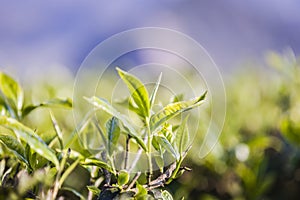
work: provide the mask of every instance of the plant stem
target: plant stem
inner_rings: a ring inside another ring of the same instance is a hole
[[[125,157],[124,165],[124,169],[127,170],[128,162],[128,158],[130,143],[130,137],[128,134],[126,141]]]
[[[151,136],[151,132],[149,123],[149,119],[146,119],[147,132],[148,142],[147,141],[148,147],[147,146],[148,150],[147,154],[148,160],[149,172],[148,179],[148,183],[152,182],[151,181],[152,175],[153,172],[151,171],[153,170],[152,166],[151,151],[152,140]]]

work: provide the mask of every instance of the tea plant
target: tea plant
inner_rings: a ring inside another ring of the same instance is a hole
[[[24,92],[20,85],[5,73],[0,73],[0,133],[1,157],[0,168],[1,186],[0,195],[12,199],[27,198],[54,199],[58,198],[85,199],[173,199],[171,194],[163,188],[190,168],[181,165],[190,148],[188,134],[187,117],[179,124],[172,124],[171,120],[183,113],[197,107],[202,104],[205,98],[206,92],[199,97],[185,101],[176,100],[155,112],[153,107],[160,84],[161,75],[149,96],[147,88],[138,78],[118,68],[118,74],[129,89],[131,95],[126,100],[126,108],[139,117],[138,126],[135,120],[131,120],[105,100],[98,97],[83,97],[94,107],[72,133],[68,134],[70,139],[64,140],[63,131],[51,110],[50,113],[51,119],[56,135],[49,141],[42,141],[40,133],[24,124],[24,118],[37,108],[58,106],[71,107],[71,100],[54,99],[35,105],[24,105]],[[95,152],[90,150],[78,136],[90,130],[98,132],[101,138],[99,149]],[[141,157],[143,152],[147,157],[147,172],[131,169],[139,169],[136,162],[132,162],[129,167],[129,149],[136,151],[137,159]],[[104,112],[110,116],[109,120],[104,124],[96,117]],[[173,161],[169,164],[164,162],[171,155]],[[123,160],[116,168],[116,160]],[[79,144],[80,148],[73,148],[74,143]],[[154,170],[154,165],[158,166],[159,170]],[[125,138],[125,143],[121,141],[121,137]],[[123,153],[120,159],[120,148]]]

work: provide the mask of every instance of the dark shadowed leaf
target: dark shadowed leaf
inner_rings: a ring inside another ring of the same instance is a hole
[[[8,135],[0,135],[0,140],[9,150],[13,152],[15,156],[23,162],[27,164],[28,166],[28,162],[25,157],[24,154],[25,151],[23,146],[22,145],[15,137]]]

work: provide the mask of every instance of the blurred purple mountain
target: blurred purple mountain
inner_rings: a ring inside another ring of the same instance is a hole
[[[249,1],[231,0],[224,1],[218,0],[205,0],[199,1],[195,0],[141,1],[112,1],[108,3],[97,1],[31,1],[7,1],[0,6],[0,67],[14,67],[21,70],[31,66],[38,67],[47,67],[53,65],[63,65],[76,70],[84,58],[97,44],[114,34],[128,29],[148,26],[163,27],[178,30],[192,37],[206,48],[218,65],[224,69],[230,68],[247,59],[261,60],[265,51],[274,50],[280,51],[288,47],[292,48],[296,54],[300,54],[300,0],[266,0],[262,1],[256,0]]]

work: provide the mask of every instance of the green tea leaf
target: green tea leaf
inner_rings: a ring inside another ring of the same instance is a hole
[[[129,108],[128,109],[136,114],[141,117],[144,118],[144,114],[143,113],[135,104],[132,99],[132,97],[127,97],[126,99],[119,101],[115,102],[118,104],[125,107],[125,108]]]
[[[67,178],[69,176],[79,163],[80,162],[80,158],[76,158],[78,159],[75,161],[68,167],[60,178],[59,182],[60,186],[62,186],[64,182]]]
[[[162,73],[160,73],[159,77],[153,90],[150,97],[150,109],[151,109],[154,103],[158,89],[159,88],[162,76]]]
[[[50,115],[53,126],[57,137],[61,148],[62,150],[64,146],[63,145],[63,139],[62,132],[57,122],[57,121],[54,116],[52,112],[50,112]]]
[[[170,102],[173,103],[174,103],[178,102],[183,101],[184,95],[182,94],[176,94],[178,95],[174,95],[171,99]]]
[[[73,193],[75,195],[81,200],[85,200],[86,198],[81,194],[79,194],[81,193],[72,188],[68,187],[62,187],[61,190],[64,190],[69,191]]]
[[[171,194],[166,190],[164,190],[164,192],[163,190],[161,194],[162,196],[162,200],[173,200],[173,198]]]
[[[101,190],[95,186],[87,186],[88,190],[92,192],[94,195],[99,196],[99,195],[101,192]]]
[[[144,185],[142,185],[137,182],[136,183],[136,187],[138,191],[137,190],[136,196],[135,194],[136,199],[146,199],[144,198],[147,194],[147,190],[142,186]]]
[[[7,75],[1,72],[0,73],[0,96],[3,100],[5,102],[6,106],[10,113],[12,117],[16,118],[20,117],[24,101],[24,94],[22,89],[20,86],[14,79]]]
[[[24,155],[25,150],[21,143],[14,137],[9,135],[0,135],[0,140],[9,150],[13,152],[15,156],[23,162],[28,165],[28,162]]]
[[[83,162],[81,162],[81,165],[92,166],[96,166],[107,170],[112,173],[113,173],[113,171],[111,167],[106,163],[97,159],[93,158],[89,158],[87,159]]]
[[[207,92],[206,92],[201,96],[191,100],[178,102],[169,104],[157,113],[152,116],[150,120],[150,126],[152,131],[170,119],[181,113],[189,110],[202,104]]]
[[[0,118],[0,125],[5,127],[13,131],[16,135],[19,138],[25,142],[29,144],[30,148],[32,149],[43,157],[50,161],[54,163],[57,168],[59,165],[59,163],[57,158],[55,154],[46,144],[34,131],[20,123],[16,120],[11,118],[8,118],[3,116],[1,117]]]
[[[106,129],[108,137],[108,151],[110,155],[112,154],[114,146],[117,144],[120,134],[120,128],[118,124],[118,119],[116,117],[112,117],[106,124]]]
[[[118,177],[117,181],[119,186],[122,186],[128,183],[129,179],[129,175],[127,171],[123,170],[121,170],[118,175]]]
[[[135,139],[138,144],[146,151],[147,151],[147,148],[143,141],[139,136],[138,138],[138,134],[136,131],[129,122],[126,117],[126,116],[123,115],[114,108],[105,100],[101,98],[93,97],[91,98],[85,98],[85,99],[96,107],[101,109],[104,111],[120,120],[124,126],[128,129],[128,134],[134,139]]]
[[[162,156],[163,155],[155,155],[154,158],[157,165],[160,170],[161,173],[163,173],[163,169],[165,162],[164,164],[164,160]]]
[[[177,149],[177,150],[180,155],[184,152],[187,145],[189,141],[189,134],[187,125],[188,115],[181,124],[178,129],[175,136],[175,142]]]
[[[72,100],[68,98],[64,99],[55,98],[48,100],[37,105],[29,105],[24,108],[22,112],[22,117],[24,117],[34,110],[38,108],[45,107],[59,107],[72,108]]]
[[[119,68],[116,68],[121,78],[127,86],[131,94],[134,101],[138,107],[143,113],[145,118],[149,117],[150,113],[150,104],[147,90],[141,81],[136,77],[124,71]]]
[[[154,136],[157,142],[165,149],[174,156],[175,159],[176,157],[177,161],[179,159],[179,155],[172,145],[167,139],[165,136],[159,135],[158,136]]]

